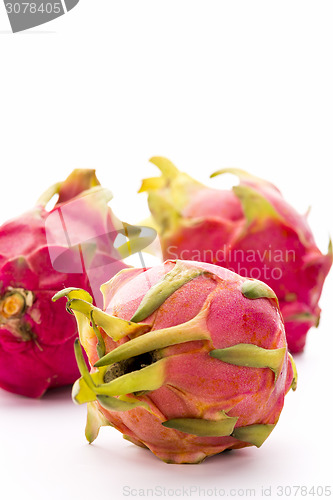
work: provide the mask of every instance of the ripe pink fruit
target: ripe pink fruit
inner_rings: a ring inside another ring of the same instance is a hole
[[[4,224],[0,229],[0,387],[12,392],[31,397],[39,397],[49,388],[73,383],[78,376],[78,372],[72,345],[77,334],[75,319],[67,314],[59,304],[54,305],[51,300],[54,293],[70,285],[87,288],[92,293],[111,275],[126,267],[110,249],[113,239],[112,232],[119,223],[107,205],[111,194],[100,186],[93,170],[74,170],[65,182],[52,186],[41,198],[34,208],[20,217]],[[50,213],[44,208],[54,194],[59,194],[58,201]]]
[[[330,243],[328,254],[324,256],[317,247],[305,216],[298,214],[283,198],[279,190],[270,183],[237,169],[225,169],[213,174],[233,173],[239,177],[240,183],[230,191],[214,189],[204,186],[176,168],[171,162],[164,158],[156,157],[150,160],[162,171],[162,176],[144,180],[141,191],[148,191],[148,201],[155,225],[159,233],[164,259],[175,258],[208,262],[228,268],[243,276],[259,279],[268,284],[276,293],[284,320],[288,345],[291,352],[301,352],[305,345],[306,335],[310,327],[318,325],[320,315],[319,300],[324,282],[332,263],[332,248]]]
[[[90,373],[83,359],[79,340],[75,346],[81,377],[73,386],[73,400],[78,403],[88,403],[86,436],[90,443],[97,437],[100,425],[112,425],[122,432],[125,438],[142,447],[147,447],[162,460],[171,463],[199,463],[206,457],[229,449],[262,444],[277,424],[287,390],[296,388],[296,371],[291,357],[287,352],[284,328],[275,294],[267,285],[259,281],[244,278],[226,269],[209,264],[189,261],[169,261],[148,270],[138,269],[123,270],[101,288],[104,296],[105,311],[95,308],[87,291],[72,288],[58,293],[53,300],[67,295],[67,309],[75,314],[78,324],[81,342],[94,369]]]

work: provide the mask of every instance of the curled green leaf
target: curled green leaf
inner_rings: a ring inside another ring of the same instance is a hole
[[[77,338],[74,343],[74,350],[76,359],[80,373],[86,384],[91,391],[95,392],[95,387],[96,387],[91,376],[88,368],[84,359],[81,345],[79,339]]]
[[[108,336],[110,336],[113,340],[117,341],[128,335],[138,335],[149,330],[151,326],[144,324],[137,324],[108,314],[87,301],[74,298],[68,301],[67,306],[70,309],[75,313],[80,313],[91,322],[93,312],[94,327],[98,326],[102,328]],[[94,329],[95,335],[98,332]]]
[[[152,391],[158,389],[164,384],[165,378],[165,364],[168,359],[162,359],[146,367],[123,375],[110,381],[110,382],[99,385],[96,389],[97,395],[118,396],[144,391]]]
[[[159,282],[152,286],[143,298],[137,310],[131,319],[134,322],[139,322],[148,317],[165,302],[166,299],[185,284],[199,276],[208,273],[204,270],[196,267],[192,267],[178,260],[172,270],[167,273]]]
[[[277,349],[265,349],[252,344],[241,343],[227,348],[213,350],[208,354],[212,357],[224,362],[239,366],[244,366],[254,368],[269,368],[275,373],[275,381],[282,367],[286,351],[285,347]]]
[[[174,429],[189,434],[193,434],[199,436],[209,436],[213,437],[218,436],[230,436],[239,417],[230,417],[223,411],[221,411],[218,420],[212,420],[197,418],[177,418],[171,419],[162,423],[163,426],[169,428]]]
[[[288,357],[291,363],[293,372],[293,377],[290,388],[294,391],[295,391],[297,387],[298,376],[297,371],[296,365],[294,360],[291,354],[289,353],[288,352]]]
[[[249,279],[242,284],[241,289],[242,294],[247,298],[251,299],[266,298],[270,298],[278,300],[275,293],[269,286],[262,282],[258,280],[253,279]]]
[[[205,310],[203,309],[197,316],[188,322],[172,327],[159,330],[154,330],[131,340],[121,345],[107,354],[95,363],[95,367],[104,366],[148,352],[174,345],[186,342],[198,340],[210,340],[210,336],[205,325]]]
[[[96,395],[95,391],[90,388],[87,384],[85,380],[81,376],[74,384],[72,390],[72,397],[73,401],[77,404],[82,404],[95,401],[96,399]]]
[[[248,225],[252,224],[254,222],[257,224],[265,220],[270,219],[277,220],[281,220],[280,216],[276,210],[266,197],[263,196],[260,192],[253,188],[245,184],[241,184],[232,188],[235,194],[239,199],[242,205],[243,209]]]
[[[101,426],[112,426],[112,425],[101,412],[94,403],[87,403],[87,419],[85,433],[86,438],[89,443],[92,443],[97,437]]]
[[[231,436],[237,439],[251,444],[259,448],[264,442],[268,437],[273,430],[276,424],[256,424],[252,425],[235,428]]]
[[[138,400],[134,398],[128,398],[124,399],[111,396],[103,395],[97,395],[97,400],[103,408],[112,411],[127,411],[139,407],[150,408],[147,404]]]
[[[82,289],[71,287],[58,291],[52,298],[52,301],[56,301],[61,298],[66,297],[69,299],[67,300],[78,299],[84,300],[87,302],[91,303],[94,301],[89,293]]]
[[[94,320],[94,312],[93,309],[90,313],[90,317],[93,330],[98,340],[96,347],[97,353],[100,359],[101,358],[105,355],[105,345],[104,340]]]

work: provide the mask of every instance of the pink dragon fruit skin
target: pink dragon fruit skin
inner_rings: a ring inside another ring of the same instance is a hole
[[[100,186],[93,170],[76,169],[64,182],[51,187],[40,199],[33,209],[21,216],[2,225],[0,229],[0,387],[8,391],[30,397],[41,397],[48,388],[61,386],[73,383],[79,374],[73,350],[73,343],[77,333],[75,318],[68,315],[59,304],[53,304],[51,299],[54,293],[70,285],[87,288],[92,293],[90,281],[86,272],[75,270],[76,250],[71,251],[67,245],[57,244],[64,237],[59,228],[57,217],[61,210],[67,217],[67,208],[75,206],[67,220],[69,232],[76,234],[84,241],[87,232],[93,227],[95,234],[106,234],[114,226],[116,220],[107,204],[111,194]],[[94,270],[99,286],[109,277],[111,267],[115,273],[127,266],[107,253],[101,238],[96,238],[97,246],[91,257],[90,263],[93,268],[94,260],[103,258],[104,267],[96,266]],[[58,255],[65,255],[63,272],[56,271],[50,256],[51,250]],[[59,195],[57,203],[51,211],[47,211],[45,206],[55,193]],[[53,239],[53,244],[49,245],[48,238]]]
[[[122,432],[125,438],[139,446],[148,448],[158,457],[168,463],[199,463],[208,456],[230,449],[262,444],[276,425],[288,390],[296,387],[296,370],[291,356],[287,350],[283,323],[275,293],[261,281],[244,278],[226,269],[211,264],[188,261],[169,261],[148,270],[138,269],[123,270],[101,288],[104,296],[104,311],[94,307],[87,291],[72,288],[58,293],[54,298],[67,297],[67,309],[75,314],[79,326],[80,340],[93,367],[90,374],[83,358],[80,343],[76,341],[75,349],[81,377],[73,386],[73,398],[76,403],[87,403],[88,409],[86,436],[90,443],[95,439],[102,425],[110,425]]]
[[[161,177],[145,179],[140,191],[148,191],[148,202],[153,218],[152,224],[158,229],[164,259],[184,259],[208,262],[228,268],[243,276],[259,279],[268,284],[276,293],[284,320],[288,345],[291,352],[297,353],[304,349],[308,330],[319,323],[320,309],[318,304],[324,282],[332,263],[332,248],[330,243],[328,254],[324,256],[317,247],[306,217],[299,214],[286,202],[277,188],[270,183],[237,169],[224,169],[212,175],[231,173],[239,177],[240,182],[232,191],[213,189],[203,185],[181,172],[168,159],[157,157],[150,159],[163,172]]]

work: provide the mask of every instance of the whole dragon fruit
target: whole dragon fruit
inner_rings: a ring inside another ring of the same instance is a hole
[[[86,288],[93,294],[96,301],[101,303],[102,297],[98,289],[104,281],[125,267],[113,246],[116,235],[116,228],[125,228],[113,215],[107,204],[112,194],[100,186],[93,170],[76,169],[64,182],[51,187],[41,198],[32,210],[0,227],[0,387],[9,391],[31,397],[39,397],[49,388],[73,383],[79,374],[73,350],[73,344],[77,331],[75,319],[67,314],[59,304],[54,305],[51,299],[55,292],[69,285]],[[58,200],[52,211],[46,211],[46,204],[57,193]]]
[[[259,279],[268,284],[276,293],[284,320],[289,350],[296,353],[304,349],[308,329],[319,324],[320,310],[318,304],[324,282],[332,263],[332,247],[330,242],[328,254],[324,256],[317,247],[305,216],[300,215],[285,201],[280,192],[273,184],[253,176],[241,170],[231,168],[218,171],[213,176],[225,173],[232,173],[239,177],[240,183],[230,191],[214,189],[205,186],[178,170],[168,159],[155,157],[150,160],[161,170],[163,176],[144,180],[140,191],[148,191],[148,201],[154,224],[159,233],[164,259],[175,258],[208,262],[228,268],[243,276]]]
[[[92,305],[92,299],[86,291],[73,288],[59,292],[53,300],[67,295],[67,309],[75,314],[78,324],[81,342],[93,367],[91,374],[85,362],[78,338],[75,347],[81,377],[73,386],[73,398],[76,403],[88,403],[86,437],[90,443],[96,438],[101,425],[112,425],[134,444],[148,448],[161,459],[169,463],[198,463],[208,456],[230,449],[262,444],[277,424],[287,390],[296,388],[296,372],[294,363],[287,351],[284,328],[275,293],[261,281],[244,278],[226,269],[211,264],[177,260],[148,269],[125,269],[101,287],[104,297],[104,311]]]

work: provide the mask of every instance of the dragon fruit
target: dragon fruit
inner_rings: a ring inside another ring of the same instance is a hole
[[[228,268],[243,276],[262,280],[274,290],[278,298],[285,325],[286,335],[290,351],[296,353],[304,349],[307,333],[310,328],[318,325],[321,310],[318,305],[324,282],[332,263],[332,247],[330,242],[328,255],[323,255],[317,247],[305,216],[300,215],[286,202],[277,188],[272,184],[238,169],[231,168],[218,171],[210,177],[228,172],[239,177],[240,183],[231,190],[220,190],[207,187],[181,172],[167,158],[155,157],[150,160],[161,170],[163,176],[144,180],[140,191],[148,191],[148,202],[153,218],[152,224],[158,229],[164,259],[184,259],[208,262]]]
[[[77,333],[76,320],[67,314],[59,304],[54,305],[51,299],[55,292],[71,285],[85,288],[94,294],[95,301],[102,303],[99,287],[104,281],[125,267],[112,244],[116,236],[116,228],[124,229],[123,225],[115,218],[107,204],[112,194],[100,186],[93,170],[76,169],[64,182],[51,187],[40,199],[34,208],[20,217],[4,224],[0,229],[0,387],[14,393],[31,397],[40,397],[49,388],[73,383],[79,374],[72,346]],[[46,211],[46,205],[56,193],[59,199],[51,211]]]
[[[257,280],[244,278],[224,268],[210,264],[190,261],[170,261],[149,269],[129,269],[120,271],[115,277],[101,287],[104,297],[104,310],[93,306],[91,297],[85,290],[72,288],[59,292],[53,300],[67,296],[67,310],[75,313],[82,345],[93,367],[90,371],[84,360],[80,341],[76,339],[75,350],[81,375],[73,387],[73,400],[79,404],[87,403],[88,409],[86,436],[89,443],[95,440],[101,426],[110,425],[122,432],[125,438],[139,446],[148,448],[158,457],[168,463],[199,463],[208,456],[227,450],[254,445],[260,447],[276,425],[284,403],[284,397],[290,388],[296,389],[296,369],[291,356],[287,350],[284,328],[276,296],[267,285]]]

